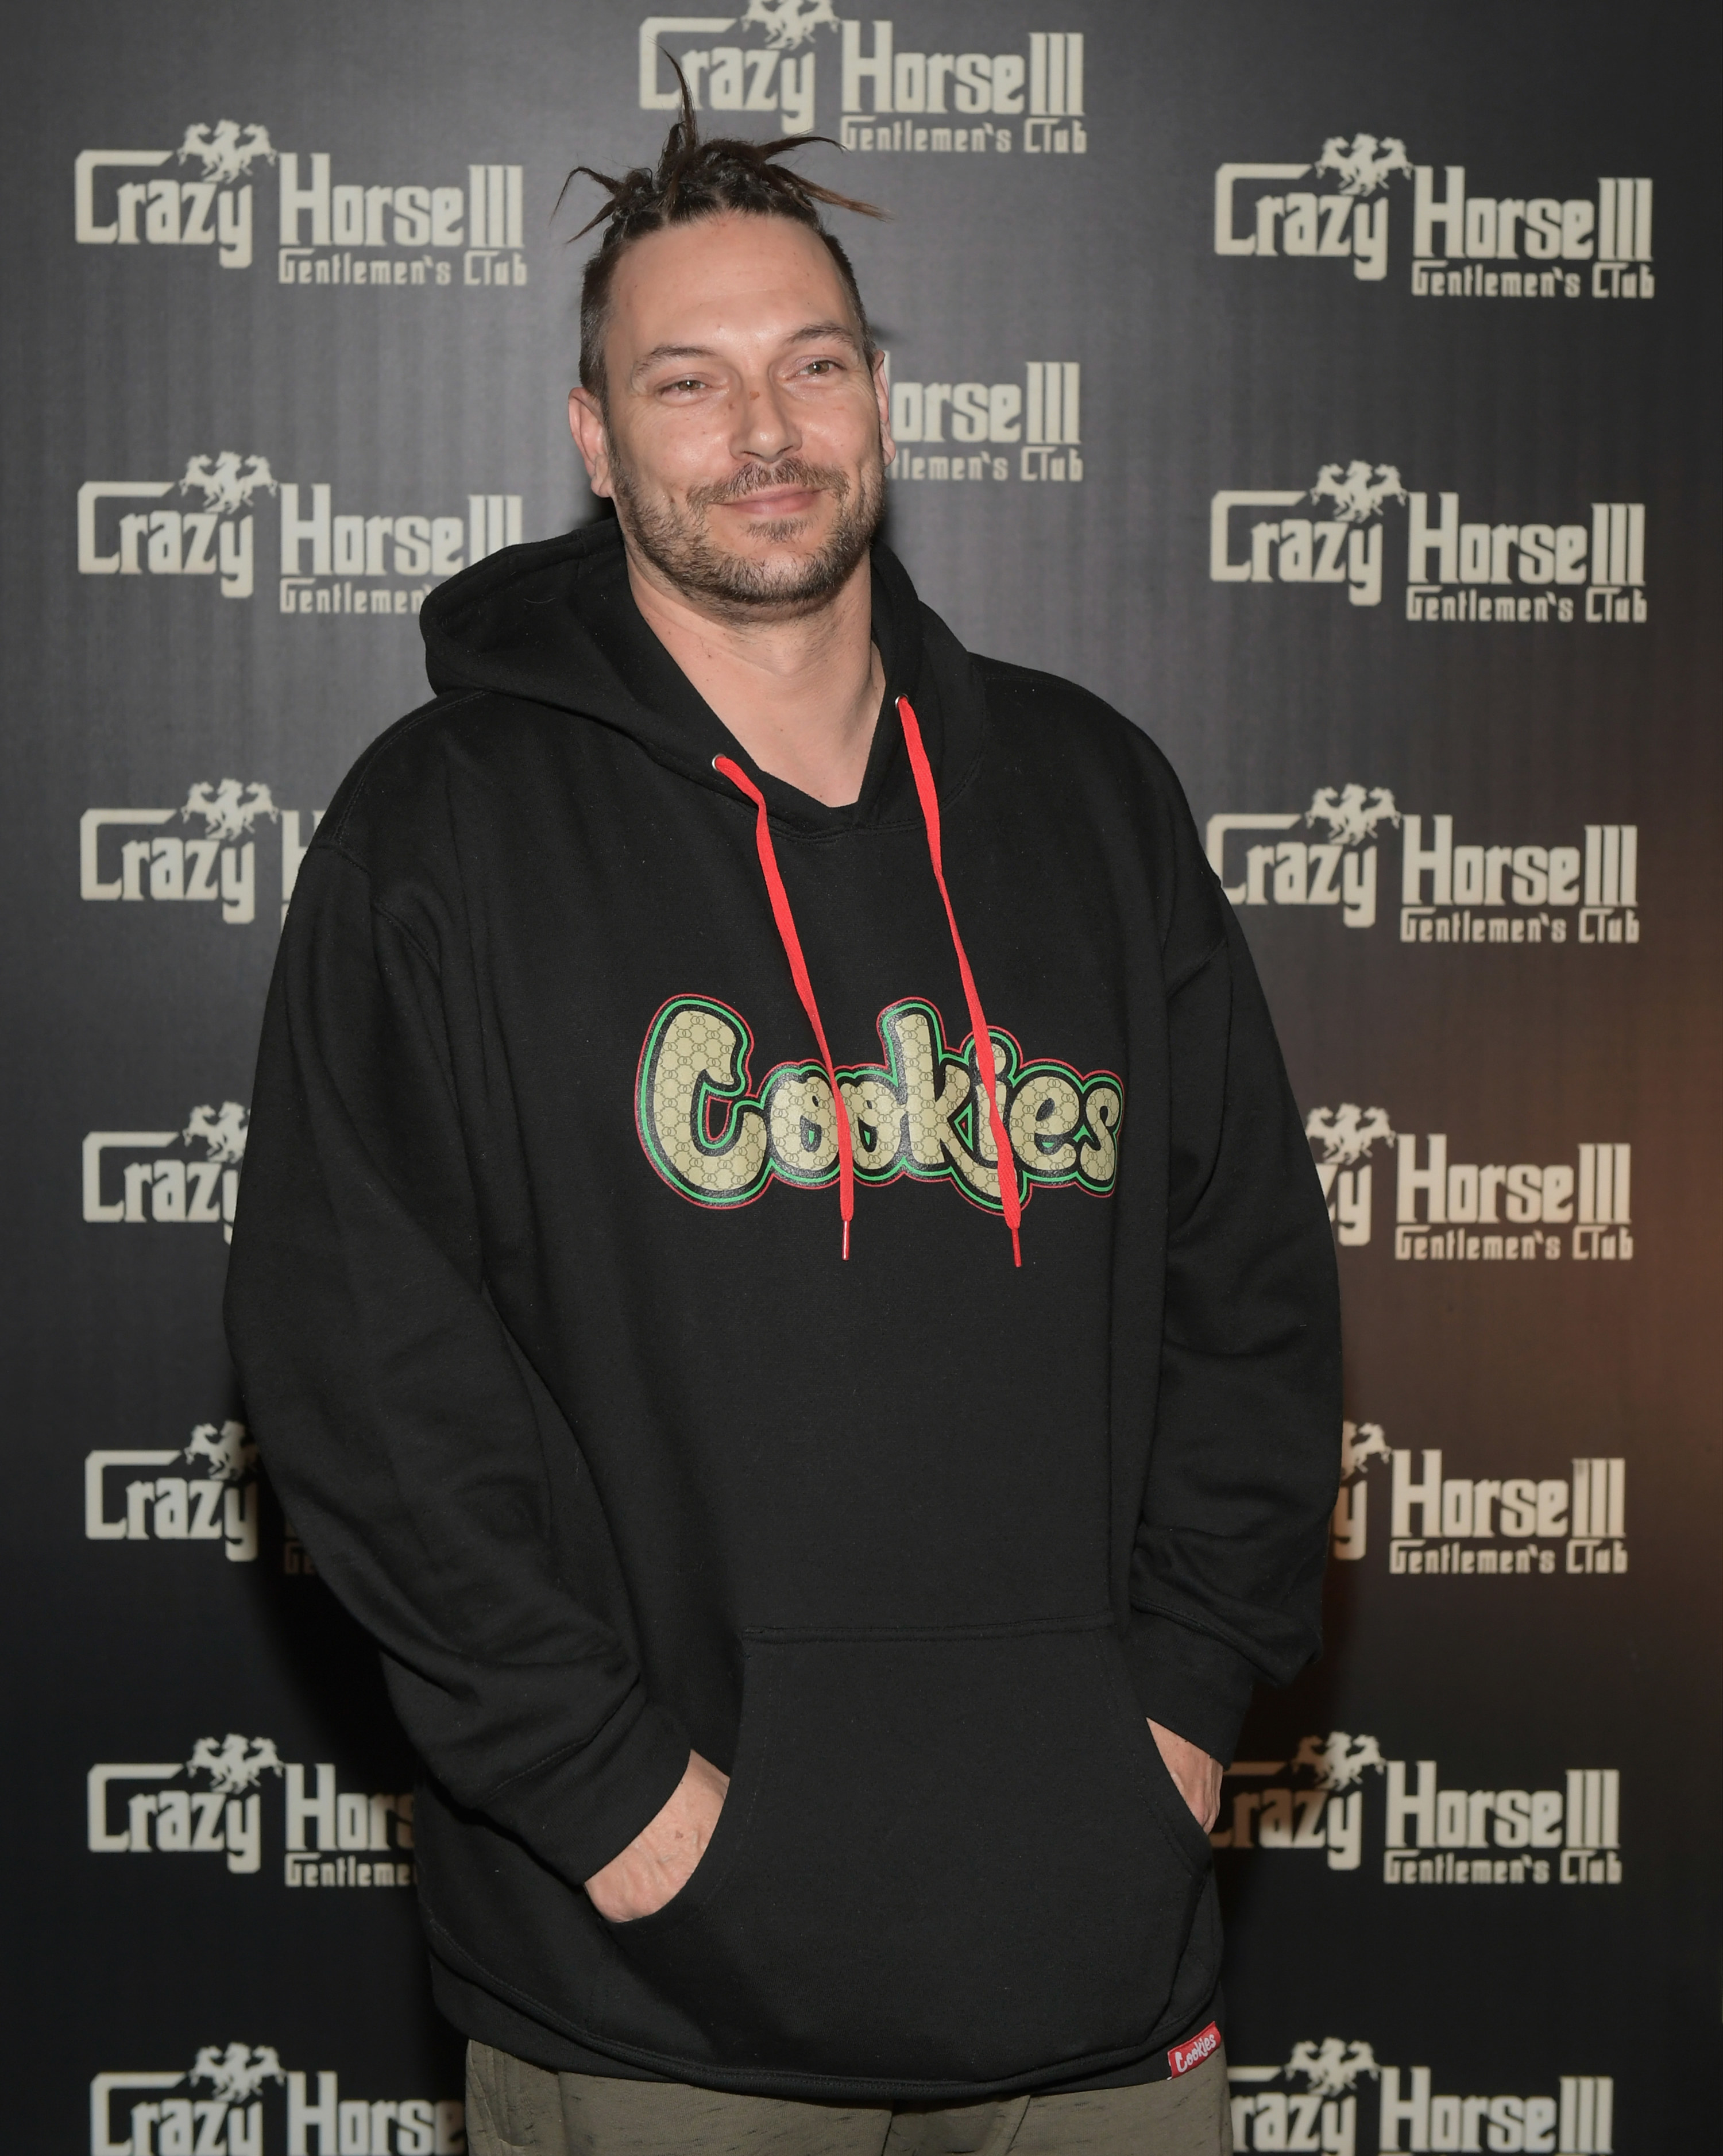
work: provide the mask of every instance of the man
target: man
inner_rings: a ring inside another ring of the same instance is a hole
[[[574,435],[615,521],[494,557],[443,588],[424,610],[433,701],[381,738],[341,788],[301,868],[267,1015],[228,1310],[264,1455],[320,1571],[380,1643],[393,1702],[426,1766],[415,1830],[437,1999],[467,2036],[475,2151],[1214,2152],[1229,2146],[1208,1828],[1252,1682],[1286,1680],[1313,1653],[1339,1414],[1335,1272],[1323,1204],[1249,960],[1170,771],[1140,732],[1071,685],[966,654],[874,537],[891,448],[884,369],[817,190],[752,146],[698,141],[686,109],[657,167],[621,180],[585,286]]]

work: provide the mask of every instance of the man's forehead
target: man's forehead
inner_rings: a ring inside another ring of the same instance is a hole
[[[838,335],[859,342],[854,304],[819,234],[787,218],[727,216],[669,228],[636,243],[618,270],[616,311],[626,317],[632,341],[649,349],[712,350],[720,341],[801,338]]]

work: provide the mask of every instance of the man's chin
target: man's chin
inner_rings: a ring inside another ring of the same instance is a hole
[[[713,543],[679,561],[658,564],[678,583],[740,618],[788,618],[827,603],[853,572],[859,557],[835,557],[830,543],[810,544],[799,534],[797,542],[777,540],[763,531],[748,545],[732,548]]]

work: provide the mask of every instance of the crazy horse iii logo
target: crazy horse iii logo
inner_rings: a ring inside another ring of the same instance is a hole
[[[1594,198],[1474,196],[1464,166],[1414,165],[1399,138],[1361,133],[1328,137],[1315,162],[1224,162],[1215,170],[1213,241],[1216,254],[1228,256],[1349,259],[1360,280],[1381,283],[1387,273],[1389,206],[1394,179],[1409,182],[1413,257],[1410,290],[1417,296],[1504,300],[1650,299],[1657,289],[1652,265],[1653,182],[1649,177],[1599,177]]]
[[[654,1018],[642,1049],[636,1086],[637,1131],[652,1167],[680,1195],[700,1205],[724,1208],[752,1203],[774,1178],[804,1190],[829,1186],[837,1178],[838,1150],[830,1087],[819,1062],[781,1063],[751,1090],[752,1034],[738,1014],[713,999],[686,995],[670,999]],[[884,1063],[837,1066],[838,1083],[850,1122],[857,1180],[881,1185],[905,1174],[919,1180],[949,1180],[970,1201],[990,1211],[1000,1209],[998,1168],[972,1036],[954,1050],[947,1046],[939,1013],[931,1004],[913,998],[886,1007],[877,1020]],[[1120,1079],[1107,1071],[1081,1075],[1062,1061],[1027,1062],[1012,1034],[992,1027],[999,1104],[1024,1204],[1037,1186],[1070,1185],[1105,1195],[1114,1184],[1124,1098]]]
[[[1332,2037],[1295,2043],[1284,2066],[1228,2064],[1233,2144],[1240,2156],[1256,2151],[1320,2151],[1355,2156],[1358,2151],[1496,2150],[1549,2156],[1608,2156],[1613,2150],[1613,2079],[1607,2075],[1560,2075],[1557,2095],[1463,2095],[1436,2093],[1433,2068],[1421,2064],[1405,2069],[1378,2061],[1371,2043]],[[1375,2133],[1361,2125],[1360,2106],[1372,2098],[1374,2083]]]
[[[1379,605],[1383,592],[1382,519],[1389,504],[1405,508],[1405,618],[1409,623],[1507,625],[1642,625],[1649,620],[1647,505],[1643,501],[1592,502],[1589,521],[1506,521],[1499,506],[1466,519],[1458,490],[1407,487],[1396,465],[1356,459],[1323,465],[1310,489],[1222,489],[1211,496],[1210,575],[1213,581],[1237,584],[1346,585],[1352,605]],[[1233,513],[1255,509],[1281,512],[1249,522],[1248,557]],[[1328,515],[1312,518],[1306,504],[1328,505]]]
[[[1239,1758],[1224,1771],[1222,1806],[1209,1839],[1217,1851],[1323,1853],[1328,1871],[1350,1874],[1361,1869],[1367,1821],[1372,1845],[1381,1847],[1381,1881],[1388,1886],[1531,1888],[1617,1886],[1625,1880],[1621,1832],[1621,1771],[1617,1768],[1568,1767],[1560,1785],[1533,1789],[1523,1763],[1496,1770],[1495,1788],[1443,1787],[1438,1760],[1387,1756],[1377,1736],[1336,1731],[1303,1738],[1290,1758]]]
[[[315,285],[515,289],[525,285],[523,167],[490,162],[467,164],[464,185],[336,183],[331,153],[277,149],[266,126],[226,119],[187,126],[177,149],[90,149],[74,160],[74,234],[79,245],[215,248],[222,268],[244,270],[254,260],[254,182],[264,165],[276,167],[278,211],[277,282],[296,289]],[[133,172],[155,172],[150,179],[121,177]],[[195,165],[202,177],[181,176]]]
[[[90,2084],[90,2156],[302,2156],[313,2145],[329,2156],[465,2156],[464,2108],[460,2099],[342,2100],[338,2073],[326,2070],[312,2075],[285,2068],[274,2046],[232,2042],[199,2047],[190,2071],[111,2071],[95,2074]]]
[[[777,114],[786,132],[805,132],[817,126],[817,69],[827,82],[827,110],[834,76],[838,97],[833,134],[846,151],[894,154],[1082,155],[1088,147],[1084,90],[1086,38],[1083,31],[1033,31],[1009,51],[931,52],[908,49],[899,40],[894,19],[838,18],[832,0],[749,0],[744,13],[649,15],[640,19],[638,37],[638,102],[642,111],[674,111],[682,95],[670,64],[679,66],[697,109]],[[979,30],[991,44],[997,31]],[[739,42],[752,32],[760,43]]]
[[[338,509],[334,482],[277,480],[268,457],[228,449],[191,455],[179,480],[86,480],[76,493],[79,573],[90,576],[218,577],[223,598],[249,599],[256,583],[255,511],[263,495],[276,498],[279,608],[284,614],[390,615],[404,619],[418,611],[432,583],[522,538],[522,497],[516,494],[469,494],[465,515],[368,514],[349,505]],[[173,495],[202,497],[202,508],[119,506],[135,502],[162,502]]]
[[[1456,843],[1455,816],[1402,810],[1392,789],[1352,783],[1341,788],[1319,788],[1305,812],[1223,813],[1208,819],[1206,854],[1228,896],[1236,906],[1336,906],[1348,928],[1369,928],[1377,921],[1379,842],[1392,830],[1400,833],[1399,940],[1403,943],[1530,947],[1633,946],[1641,941],[1638,881],[1640,850],[1638,824],[1612,821],[1583,825],[1583,844]],[[1326,842],[1315,844],[1291,834],[1299,824],[1326,827]]]
[[[1395,1220],[1393,1255],[1397,1260],[1424,1262],[1558,1260],[1627,1262],[1634,1258],[1631,1142],[1580,1142],[1571,1161],[1478,1163],[1450,1160],[1445,1132],[1418,1136],[1393,1130],[1387,1110],[1342,1101],[1336,1109],[1315,1108],[1306,1116],[1305,1134],[1322,1152],[1316,1166],[1341,1246],[1360,1247],[1372,1241],[1373,1176],[1368,1156],[1379,1142],[1394,1147]]]
[[[290,1889],[349,1888],[394,1890],[413,1883],[413,1796],[410,1790],[342,1790],[335,1763],[284,1760],[272,1738],[232,1732],[198,1738],[186,1761],[103,1761],[89,1768],[85,1779],[86,1846],[92,1855],[224,1854],[227,1872],[244,1877],[259,1874],[264,1847],[264,1788],[279,1791],[279,1826],[271,1825],[269,1838],[279,1835],[283,1885]],[[182,1884],[192,1881],[196,1867],[180,1875]]]

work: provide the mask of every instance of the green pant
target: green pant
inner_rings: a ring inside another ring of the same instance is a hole
[[[828,2105],[717,2092],[686,2085],[552,2073],[483,2044],[469,2045],[467,2130],[470,2156],[1233,2156],[1224,2052],[1217,2052],[1185,2076],[1133,2087],[1068,2095],[1009,2097],[942,2108]]]

